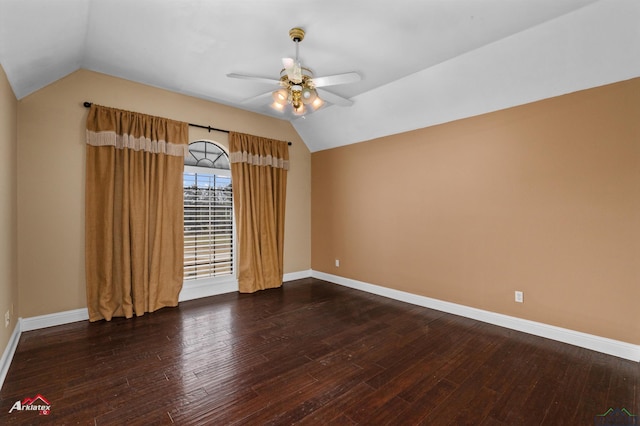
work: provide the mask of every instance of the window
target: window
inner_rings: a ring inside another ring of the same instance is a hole
[[[184,280],[234,275],[233,251],[234,253],[233,234],[232,186],[228,155],[220,146],[208,141],[196,141],[189,144],[189,156],[185,160],[185,169],[183,183],[184,199]]]

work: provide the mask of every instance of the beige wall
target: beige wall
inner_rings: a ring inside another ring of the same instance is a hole
[[[312,154],[312,269],[429,297],[632,343],[640,344],[640,126],[640,78],[477,117]],[[514,290],[524,291],[524,304],[514,303]],[[334,259],[340,259],[340,268],[334,266]]]
[[[0,65],[0,224],[0,357],[4,352],[15,327],[19,313],[18,302],[17,258],[16,254],[17,242],[16,224],[17,220],[17,165],[17,102],[3,69]],[[4,327],[4,316],[7,311],[10,311],[11,318],[9,328]]]
[[[21,317],[29,317],[86,307],[84,267],[84,169],[85,165],[84,130],[87,111],[82,105],[84,101],[200,124],[294,142],[290,149],[291,169],[288,178],[284,265],[285,273],[310,270],[310,153],[291,125],[287,122],[221,105],[84,70],[80,70],[48,86],[18,102],[18,269]],[[190,138],[215,140],[227,146],[227,135],[191,128]]]

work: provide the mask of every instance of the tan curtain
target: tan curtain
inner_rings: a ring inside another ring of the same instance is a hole
[[[130,318],[168,306],[177,306],[183,279],[183,195],[182,185],[184,158],[188,145],[188,124],[116,109],[92,105],[87,119],[85,230],[85,253],[87,300],[90,321],[122,316]]]
[[[284,142],[250,135],[230,132],[230,157],[234,196],[233,196],[238,244],[238,276],[239,292],[250,293],[260,290],[282,286],[283,270],[284,227],[287,172],[289,165],[288,144]]]

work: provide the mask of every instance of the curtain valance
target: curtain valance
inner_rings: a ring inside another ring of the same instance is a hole
[[[119,149],[127,148],[136,151],[143,151],[185,157],[188,153],[188,123],[127,111],[92,104],[87,119],[86,138],[87,144],[94,146],[113,146]]]
[[[280,169],[289,170],[288,143],[267,138],[250,135],[234,132],[230,132],[230,140],[235,141],[230,146],[229,158],[231,163],[245,163],[257,166],[267,166]]]

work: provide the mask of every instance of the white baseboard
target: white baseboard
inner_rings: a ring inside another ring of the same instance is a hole
[[[14,355],[18,345],[19,340],[21,333],[21,322],[22,321],[18,320],[11,335],[8,343],[0,359],[0,390],[2,387],[5,379],[12,361]]]
[[[293,281],[301,279],[308,278],[312,276],[312,270],[304,270],[306,271],[301,271],[290,273],[288,273],[284,274],[283,278],[283,282]]]
[[[25,332],[59,325],[88,320],[89,317],[87,308],[81,308],[79,309],[71,310],[62,312],[20,319],[21,327],[21,332]]]
[[[637,345],[537,322],[501,314],[444,301],[375,285],[318,271],[312,271],[312,277],[359,290],[412,304],[461,316],[542,337],[630,360],[640,362],[640,345]]]

